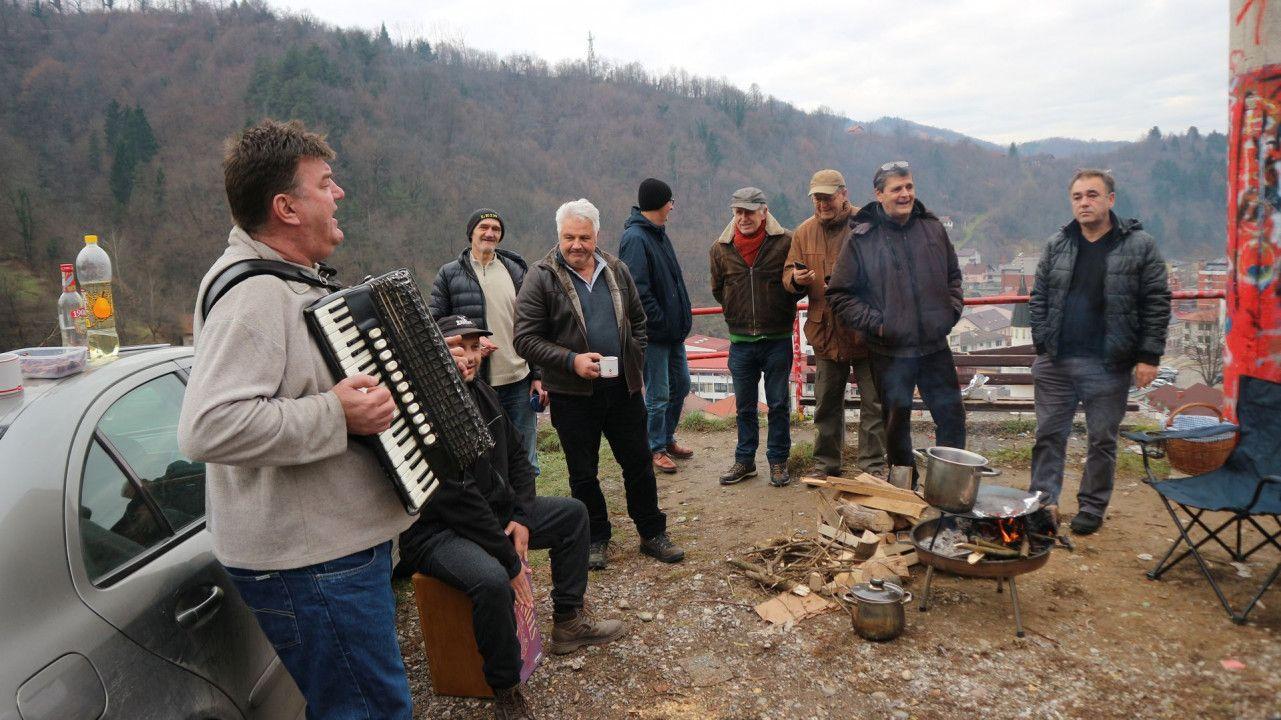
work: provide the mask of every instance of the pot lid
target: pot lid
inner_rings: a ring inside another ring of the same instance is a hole
[[[858,601],[876,604],[892,604],[901,602],[904,595],[902,588],[892,583],[885,583],[883,579],[875,578],[864,584],[857,584],[851,589],[851,593]]]

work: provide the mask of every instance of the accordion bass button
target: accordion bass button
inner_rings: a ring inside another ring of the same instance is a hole
[[[377,339],[382,337],[382,332],[380,328],[375,327],[370,329],[368,333],[371,338]]]
[[[407,412],[411,414],[415,414],[419,412],[420,406],[416,403],[410,403],[406,409],[406,413]]]
[[[424,414],[419,413],[412,416],[412,423],[417,426],[422,426],[426,424],[426,419]]]
[[[384,339],[377,339],[374,344],[375,349],[382,350],[387,347],[387,341]]]
[[[399,366],[395,359],[387,362],[385,367],[388,372],[396,371]]]
[[[409,391],[409,383],[405,382],[398,382],[396,386],[397,391],[402,393],[402,398],[407,402],[412,402],[414,399],[414,394]]]

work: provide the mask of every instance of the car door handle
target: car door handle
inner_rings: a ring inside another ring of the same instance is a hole
[[[186,629],[193,628],[204,619],[216,611],[220,606],[225,594],[221,586],[213,584],[207,597],[194,607],[178,612],[175,617],[177,624]]]

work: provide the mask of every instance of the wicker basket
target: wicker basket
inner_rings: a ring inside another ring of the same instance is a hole
[[[1226,436],[1196,439],[1170,439],[1166,441],[1166,453],[1168,462],[1172,468],[1189,475],[1196,475],[1212,471],[1222,466],[1238,442],[1238,433],[1232,432]],[[1167,429],[1174,427],[1176,417],[1192,408],[1205,408],[1215,412],[1219,421],[1223,420],[1222,411],[1217,407],[1208,403],[1190,403],[1177,408],[1170,413],[1166,423]]]

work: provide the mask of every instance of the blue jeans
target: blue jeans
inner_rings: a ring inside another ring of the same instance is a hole
[[[759,444],[758,403],[758,384],[763,374],[768,412],[768,425],[766,457],[769,463],[786,463],[790,453],[789,401],[788,390],[793,357],[791,337],[775,340],[762,340],[755,342],[731,343],[728,365],[732,376],[736,401],[738,440],[735,452],[735,461],[753,464]]]
[[[651,452],[660,452],[673,443],[676,429],[679,423],[684,401],[690,390],[690,377],[685,346],[681,343],[651,343],[646,346],[644,370],[645,400],[648,417],[648,441]]]
[[[306,715],[309,720],[411,720],[412,702],[396,633],[395,600],[391,585],[390,541],[362,551],[312,566],[281,571],[259,571],[226,567],[241,595],[307,701]]]
[[[537,454],[537,416],[529,402],[531,379],[529,375],[516,382],[493,387],[507,415],[520,434],[530,463],[533,467],[536,475],[540,472]]]

